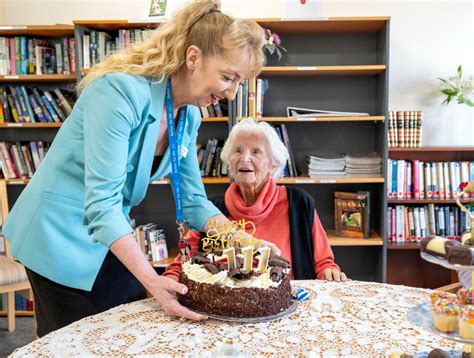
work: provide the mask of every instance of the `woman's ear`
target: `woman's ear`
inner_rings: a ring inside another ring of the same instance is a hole
[[[202,52],[200,48],[194,45],[192,45],[188,47],[186,54],[186,64],[189,71],[194,72],[194,71],[198,66],[200,61],[202,61]]]

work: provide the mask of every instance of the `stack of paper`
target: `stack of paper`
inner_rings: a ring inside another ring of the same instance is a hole
[[[345,171],[346,161],[345,156],[339,156],[326,157],[310,156],[308,158],[308,174],[311,176],[341,176],[345,175]]]
[[[376,153],[371,153],[367,155],[346,155],[346,173],[351,175],[356,174],[364,175],[371,174],[380,174],[382,170],[382,159],[380,155]]]

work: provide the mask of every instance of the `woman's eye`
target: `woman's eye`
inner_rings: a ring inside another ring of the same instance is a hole
[[[222,77],[226,80],[225,81],[233,82],[234,80],[234,79],[228,76],[223,75],[225,76]]]

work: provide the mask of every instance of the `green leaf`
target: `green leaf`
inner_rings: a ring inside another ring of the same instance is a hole
[[[458,74],[458,78],[461,79],[462,75],[462,65],[459,65],[457,70]]]
[[[471,107],[474,107],[474,102],[470,100],[470,99],[463,95],[461,95],[457,97],[457,103],[460,104],[465,104]]]
[[[441,91],[442,93],[447,95],[450,96],[455,96],[457,95],[459,91],[457,90],[447,89],[445,89]]]

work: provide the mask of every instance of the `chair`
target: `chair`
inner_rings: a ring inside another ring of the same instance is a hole
[[[14,260],[11,254],[9,244],[1,235],[0,240],[4,240],[5,246],[5,255],[0,255],[0,294],[7,293],[7,326],[9,331],[15,331],[15,292],[30,289],[31,287],[28,280],[24,266]],[[4,222],[8,214],[8,205],[6,181],[2,179],[0,181],[0,194],[1,222]]]

